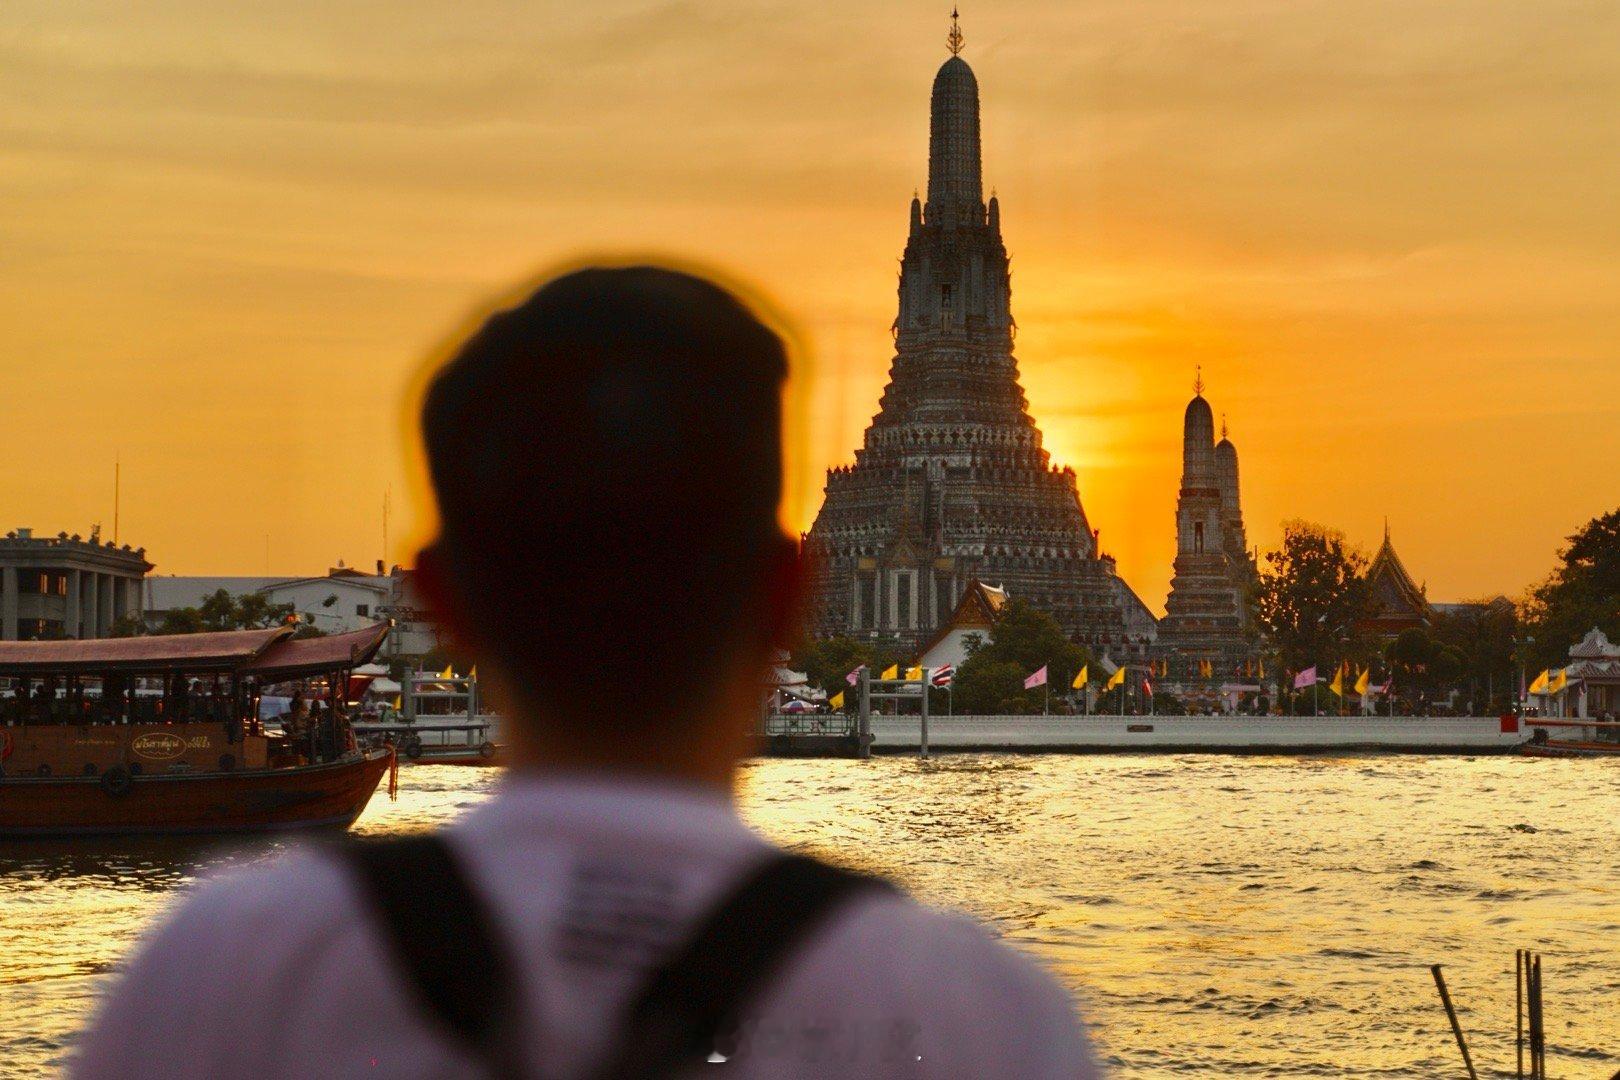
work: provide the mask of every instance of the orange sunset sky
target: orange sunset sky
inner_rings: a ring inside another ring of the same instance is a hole
[[[114,458],[123,463],[122,538],[146,546],[160,573],[301,573],[380,557],[383,491],[394,491],[390,561],[406,561],[421,531],[402,416],[413,371],[471,313],[547,265],[589,250],[669,251],[754,282],[801,330],[810,427],[788,513],[806,527],[819,503],[819,470],[850,458],[885,380],[908,198],[926,179],[928,86],[945,53],[948,4],[833,2],[441,2],[9,0],[0,13],[0,327],[4,327],[3,528],[111,532]],[[1159,609],[1170,573],[1180,418],[1197,363],[1239,447],[1251,540],[1268,547],[1290,516],[1330,522],[1370,552],[1387,514],[1406,564],[1438,600],[1520,591],[1548,571],[1562,536],[1620,501],[1613,479],[1620,433],[1620,4],[1555,2],[1046,0],[966,6],[962,25],[983,95],[986,182],[1001,196],[1024,385],[1053,457],[1077,468],[1085,507],[1126,577]]]

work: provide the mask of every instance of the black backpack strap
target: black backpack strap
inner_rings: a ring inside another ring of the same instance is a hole
[[[433,1018],[446,1036],[483,1061],[491,1076],[514,1076],[512,1057],[520,1047],[514,1030],[522,1013],[520,996],[508,956],[488,908],[470,884],[448,844],[434,833],[379,841],[356,841],[340,848],[386,932],[390,952],[421,1012]]]
[[[702,1065],[716,1049],[729,1050],[745,1009],[796,950],[838,906],[857,893],[890,887],[881,880],[839,869],[803,856],[777,855],[749,875],[727,895],[670,959],[653,971],[630,1002],[612,1058],[597,1075],[600,1080],[637,1080],[671,1076]]]

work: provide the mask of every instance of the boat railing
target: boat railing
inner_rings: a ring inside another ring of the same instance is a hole
[[[786,736],[803,735],[836,736],[849,735],[855,732],[858,719],[853,714],[837,713],[807,713],[780,713],[768,714],[764,719],[764,734],[768,736]]]

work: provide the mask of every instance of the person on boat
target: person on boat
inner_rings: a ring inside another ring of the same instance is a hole
[[[138,951],[81,1043],[73,1065],[78,1077],[309,1077],[681,1076],[725,1058],[720,1076],[1091,1078],[1099,1074],[1070,996],[1033,961],[967,918],[930,909],[878,881],[782,852],[742,823],[733,799],[739,763],[753,751],[759,693],[776,647],[792,639],[804,570],[779,517],[785,346],[743,301],[707,280],[663,268],[631,267],[574,271],[487,321],[433,379],[421,417],[441,533],[419,558],[416,584],[458,643],[479,660],[481,685],[505,717],[512,768],[495,796],[435,836],[296,853],[199,888]]]

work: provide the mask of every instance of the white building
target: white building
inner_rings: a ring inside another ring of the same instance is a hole
[[[414,572],[396,568],[388,574],[368,574],[340,565],[323,576],[303,577],[231,576],[179,576],[147,577],[143,584],[144,616],[148,627],[157,628],[169,611],[198,606],[222,589],[234,598],[257,593],[274,605],[290,604],[300,621],[330,635],[360,629],[382,619],[394,619],[395,628],[379,653],[379,658],[419,657],[439,647],[437,628],[415,594]]]

